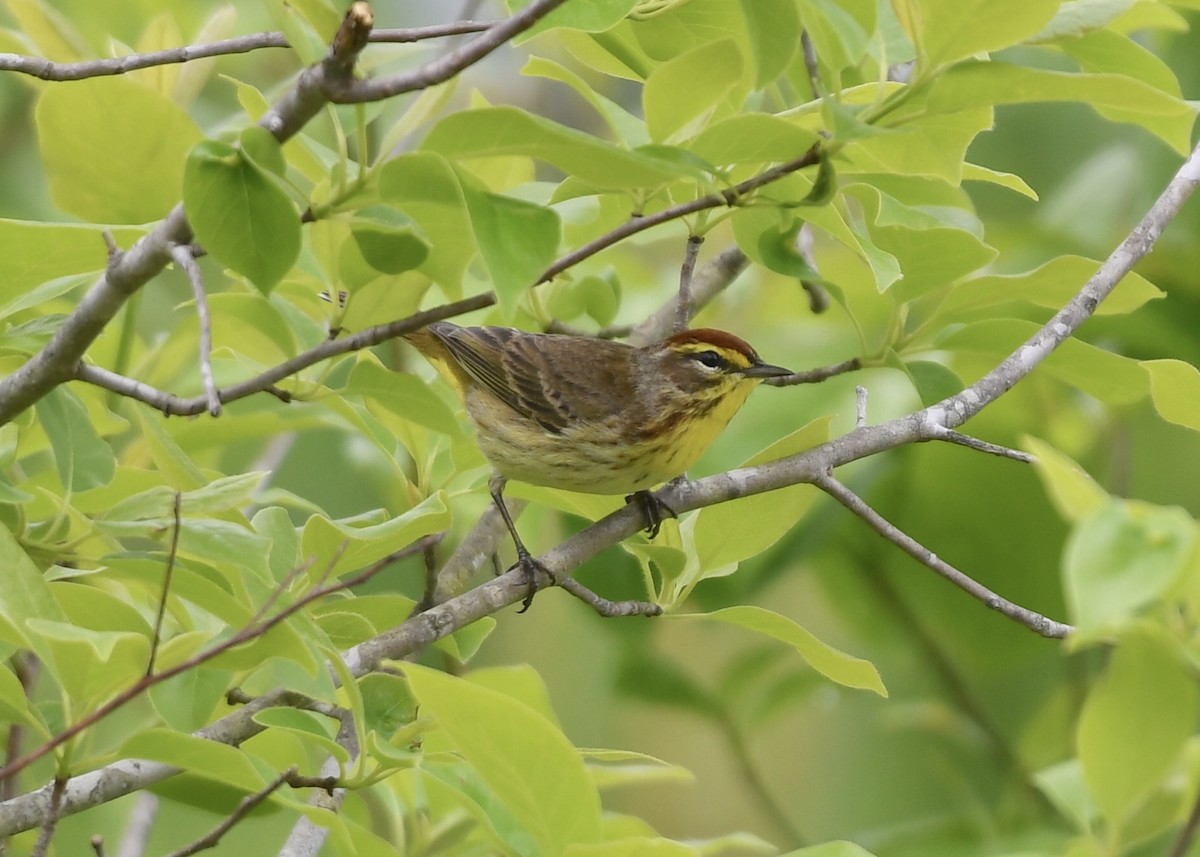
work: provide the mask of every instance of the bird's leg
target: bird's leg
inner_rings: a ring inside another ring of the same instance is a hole
[[[645,530],[651,540],[658,535],[662,522],[668,518],[677,518],[676,513],[663,501],[647,490],[639,490],[625,497],[626,503],[636,503],[647,521]]]
[[[534,558],[523,543],[503,499],[503,491],[507,478],[496,472],[489,480],[489,491],[494,503],[502,517],[513,540],[517,555],[516,566],[520,567],[526,578],[528,585],[528,592],[524,600],[520,613],[528,610],[538,589],[538,571],[545,573],[553,582],[557,583],[556,577],[545,566]]]

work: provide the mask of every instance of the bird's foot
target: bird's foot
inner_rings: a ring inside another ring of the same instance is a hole
[[[518,613],[525,613],[530,607],[539,587],[539,573],[544,574],[550,579],[552,585],[556,585],[558,581],[554,574],[543,564],[537,560],[526,550],[519,550],[517,563],[512,568],[520,568],[525,577],[528,589],[521,608]]]
[[[677,518],[676,512],[664,502],[649,491],[641,490],[625,497],[626,502],[637,504],[647,522],[645,530],[651,540],[658,535],[662,522],[668,518]]]

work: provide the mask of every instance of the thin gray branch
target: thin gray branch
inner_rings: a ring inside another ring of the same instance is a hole
[[[989,442],[949,429],[934,432],[936,439],[959,445],[982,452],[1026,463],[1033,463],[1036,459],[1031,455],[1022,451]]]
[[[229,38],[202,45],[189,45],[148,53],[67,63],[59,63],[41,58],[0,52],[0,71],[10,71],[28,75],[47,81],[74,81],[96,77],[118,75],[156,66],[185,63],[201,59],[246,53],[261,49],[288,48],[290,44],[282,32],[264,32]],[[409,43],[438,38],[481,32],[493,26],[494,22],[459,21],[452,23],[423,27],[383,29],[374,30],[368,39],[374,43]]]
[[[293,827],[286,842],[279,853],[279,857],[315,857],[321,850],[328,835],[328,829],[317,825],[306,815],[302,815]],[[349,754],[351,760],[357,758],[361,752],[352,715],[347,711],[342,718],[336,740]],[[335,813],[339,812],[345,797],[346,788],[336,787],[328,791],[318,790],[313,793],[309,801],[309,805]],[[342,776],[342,766],[335,757],[329,755],[322,766],[320,775],[334,782]]]
[[[170,249],[172,259],[186,274],[193,290],[199,328],[198,344],[199,352],[199,371],[204,391],[204,399],[207,412],[214,417],[219,416],[221,411],[221,402],[218,395],[212,368],[211,356],[212,348],[212,334],[211,319],[201,270],[189,245],[173,245]]]
[[[354,335],[335,340],[328,340],[254,377],[214,392],[219,403],[228,403],[260,392],[270,392],[276,383],[322,361],[343,354],[373,346],[416,330],[432,322],[489,306],[496,301],[493,293],[486,293],[420,312],[406,318],[363,330]],[[206,395],[183,398],[91,364],[80,363],[73,374],[73,378],[149,404],[167,415],[192,416],[211,409]]]
[[[856,411],[855,428],[862,428],[867,425],[868,394],[868,388],[859,384],[855,389],[856,399]]]
[[[777,387],[784,387],[802,384],[820,383],[832,377],[861,369],[862,365],[860,358],[852,358],[836,364],[797,372],[783,377],[764,379],[764,384]]]
[[[691,281],[689,319],[729,286],[748,265],[749,260],[739,248],[733,247],[724,251],[701,267]],[[674,296],[629,334],[629,343],[638,346],[663,339],[672,333],[677,304]]]
[[[1072,626],[1056,621],[1004,598],[949,564],[884,518],[854,492],[830,474],[824,474],[815,484],[860,518],[877,533],[915,559],[990,608],[1045,637],[1062,639],[1073,630]]]
[[[677,301],[676,320],[674,326],[674,332],[680,332],[686,329],[693,314],[691,291],[692,281],[699,249],[704,240],[702,236],[693,234],[687,240],[684,260],[681,266],[680,279]]]

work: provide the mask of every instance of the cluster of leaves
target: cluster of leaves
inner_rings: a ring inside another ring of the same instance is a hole
[[[1079,101],[1186,154],[1195,113],[1168,68],[1130,34],[1172,22],[1169,4],[838,0],[613,0],[566,3],[520,37],[525,76],[574,94],[590,132],[476,91],[456,103],[457,79],[400,101],[331,108],[286,144],[256,124],[280,93],[206,60],[69,83],[34,82],[34,121],[55,217],[0,222],[0,373],[12,373],[41,348],[107,262],[102,230],[127,248],[181,202],[201,247],[218,387],[253,377],[343,332],[405,317],[427,303],[495,290],[486,321],[530,327],[635,323],[671,292],[644,287],[661,247],[627,242],[534,289],[561,253],[607,237],[623,224],[709,197],[735,204],[699,208],[675,224],[665,265],[678,263],[684,232],[734,244],[762,271],[827,289],[865,366],[893,370],[911,399],[933,404],[1009,354],[1092,275],[1099,261],[1066,254],[1024,273],[1000,275],[964,181],[1034,196],[1022,178],[968,162],[967,149],[1004,104]],[[165,421],[143,405],[87,385],[59,386],[0,430],[0,645],[0,712],[34,744],[54,740],[152,672],[200,661],[59,746],[19,777],[21,790],[133,756],[185,770],[164,792],[215,817],[295,764],[312,775],[332,756],[353,796],[341,815],[310,807],[292,786],[271,791],[268,811],[242,821],[240,835],[281,839],[300,816],[331,828],[331,853],[689,854],[772,849],[748,834],[686,844],[662,838],[642,818],[602,810],[600,793],[623,784],[680,779],[680,769],[639,753],[574,748],[557,721],[544,680],[530,667],[476,669],[461,678],[405,663],[402,674],[354,674],[339,654],[400,624],[416,600],[391,589],[322,598],[234,648],[221,643],[310,593],[434,533],[464,530],[484,468],[448,391],[425,375],[391,372],[388,354],[359,351],[279,381],[291,405],[264,396],[204,422]],[[1182,760],[1194,744],[1196,523],[1188,514],[1110,498],[1047,444],[1038,444],[1039,472],[1063,516],[1075,525],[1063,570],[1078,648],[1120,644],[1081,710],[1077,759],[1041,771],[1035,782],[1077,830],[1032,853],[1113,854],[1171,830],[1186,817],[1197,779]],[[627,691],[729,724],[731,700],[759,699],[753,722],[764,724],[819,675],[841,686],[887,694],[875,666],[833,648],[781,613],[737,602],[702,614],[705,621],[748,629],[808,663],[784,679],[741,660],[712,692],[651,654],[633,662]],[[109,44],[35,0],[8,3],[17,27],[0,33],[0,47],[61,62],[210,41],[260,18],[286,33],[296,67],[320,61],[343,11],[323,0],[223,8],[203,22],[186,3],[149,20],[123,20],[137,44]],[[624,547],[655,600],[676,611],[697,588],[768,552],[814,512],[817,490],[804,485],[707,509]],[[199,386],[195,306],[181,280],[164,273],[88,349],[88,361],[156,389],[191,392]],[[1072,339],[1044,365],[1045,379],[1118,407],[1149,398],[1162,420],[1200,430],[1200,372],[1182,360],[1142,361]],[[236,685],[253,695],[284,687],[306,696],[314,710],[266,707],[237,749],[193,735],[236,710],[224,697]],[[353,471],[343,497],[325,491],[327,460],[286,486],[259,465],[281,434]],[[776,439],[746,464],[768,462],[826,441],[833,422],[823,418]],[[816,147],[822,162],[735,199],[729,189]],[[438,657],[465,664],[495,624],[487,617],[438,643]],[[620,500],[535,490],[538,503],[594,520]],[[1120,317],[1161,295],[1147,280],[1131,274],[1099,312]],[[361,70],[379,76],[416,63],[419,53],[368,47]],[[747,326],[784,311],[763,285],[749,309],[725,308]],[[810,857],[855,857],[860,847],[836,842],[795,852]],[[116,822],[100,808],[78,818],[80,834]],[[346,713],[354,740],[343,737],[324,704]],[[816,234],[814,255],[796,250],[802,227]]]

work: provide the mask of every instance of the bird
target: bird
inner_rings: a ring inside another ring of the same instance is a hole
[[[463,326],[438,321],[404,337],[454,386],[474,427],[479,448],[494,470],[488,490],[508,529],[529,588],[520,613],[528,609],[537,590],[538,571],[556,579],[525,547],[502,498],[508,480],[584,493],[622,495],[641,506],[652,538],[664,517],[675,514],[648,491],[685,473],[723,430],[761,380],[793,374],[790,370],[763,362],[752,347],[734,334],[711,328],[689,329],[642,347],[596,337],[528,332],[501,326]]]

